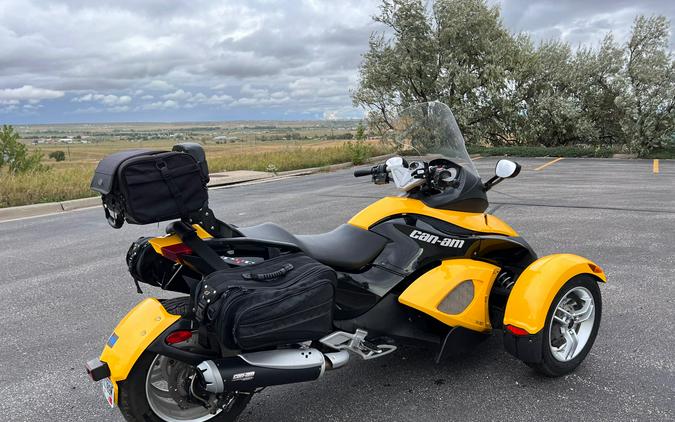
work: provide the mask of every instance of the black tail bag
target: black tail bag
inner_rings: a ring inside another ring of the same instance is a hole
[[[301,253],[294,253],[277,257],[255,265],[217,271],[204,278],[197,287],[194,300],[196,319],[211,329],[223,345],[230,349],[252,350],[319,339],[332,331],[333,302],[337,275],[334,270]]]
[[[208,176],[205,163],[200,163],[189,153],[180,151],[158,152],[143,150],[131,150],[109,155],[99,162],[91,183],[91,189],[101,193],[107,219],[112,226],[118,228],[126,221],[133,224],[146,224],[185,217],[207,206],[208,196],[207,188]]]

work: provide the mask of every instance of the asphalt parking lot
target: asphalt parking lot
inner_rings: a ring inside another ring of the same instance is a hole
[[[505,181],[490,192],[491,209],[524,236],[540,256],[565,251],[589,257],[605,269],[609,282],[602,286],[604,316],[596,343],[586,361],[574,374],[558,379],[544,379],[503,351],[498,333],[465,358],[434,364],[432,351],[404,347],[392,355],[368,362],[353,358],[348,367],[328,373],[318,382],[270,388],[255,397],[241,421],[301,421],[596,420],[675,420],[675,272],[675,160],[660,160],[657,174],[653,160],[566,159],[555,162],[543,159],[517,159],[525,168],[517,178]],[[82,370],[85,360],[97,356],[117,321],[140,299],[123,263],[128,245],[139,236],[163,232],[163,226],[109,228],[100,208],[0,223],[0,420],[13,421],[81,421],[122,420],[118,411],[107,408],[98,385],[93,385]],[[298,233],[315,233],[332,229],[369,203],[395,190],[351,177],[351,169],[211,191],[211,205],[221,219],[245,226],[272,220]],[[478,159],[475,163],[484,179],[491,177],[496,157]],[[169,297],[169,293],[147,287],[145,296]]]

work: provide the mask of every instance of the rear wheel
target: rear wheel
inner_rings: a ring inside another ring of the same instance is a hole
[[[118,403],[121,413],[128,422],[177,422],[182,421],[201,422],[205,421],[222,422],[234,422],[250,401],[252,393],[244,392],[226,393],[218,395],[204,391],[200,386],[196,374],[196,368],[192,366],[169,357],[145,351],[137,361],[126,379],[118,383],[119,391]],[[162,301],[168,312],[183,315],[187,312],[189,304],[187,297]],[[193,334],[193,338],[175,346],[195,347],[197,343]]]
[[[544,375],[555,377],[567,374],[575,370],[588,354],[595,340],[600,325],[602,306],[600,290],[597,282],[593,277],[586,275],[579,275],[569,280],[560,290],[551,304],[543,334],[542,351],[542,362],[530,365]]]

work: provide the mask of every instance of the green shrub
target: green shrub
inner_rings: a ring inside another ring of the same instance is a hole
[[[485,156],[506,156],[529,157],[590,157],[605,158],[610,157],[618,151],[609,147],[581,146],[558,147],[520,146],[506,146],[494,147],[474,146],[470,145],[467,147],[469,154],[477,154]]]
[[[345,147],[349,153],[350,160],[353,164],[358,165],[363,164],[366,160],[372,156],[372,147],[363,141],[357,141],[353,142],[346,142]]]
[[[58,150],[59,151],[54,151],[50,153],[49,153],[48,157],[58,162],[66,160],[65,159],[65,155],[64,151]]]

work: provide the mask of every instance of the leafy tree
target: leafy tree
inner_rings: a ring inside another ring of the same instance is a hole
[[[25,145],[19,142],[19,135],[12,126],[7,125],[3,125],[0,135],[0,167],[7,165],[11,173],[22,173],[33,170],[40,171],[46,168],[41,165],[42,153],[39,151],[34,151],[30,153]]]
[[[57,151],[50,152],[48,156],[58,162],[66,160],[65,159],[65,155],[64,151],[59,150]]]
[[[366,139],[365,131],[365,127],[363,124],[363,122],[359,122],[357,126],[356,131],[355,139],[359,141],[362,141]]]
[[[466,135],[475,139],[504,132],[499,116],[503,111],[492,101],[506,85],[506,77],[512,65],[513,40],[500,21],[498,7],[488,7],[483,0],[436,0],[429,12],[420,0],[383,0],[380,14],[373,19],[384,24],[392,35],[376,34],[371,37],[369,50],[365,55],[360,71],[361,81],[359,88],[353,94],[353,102],[370,110],[369,123],[377,130],[381,131],[391,127],[391,116],[396,110],[418,102],[438,100],[449,104]]]
[[[393,127],[393,117],[403,108],[415,103],[438,100],[450,106],[468,142],[492,145],[506,144],[555,146],[568,144],[607,145],[628,145],[641,154],[664,145],[675,134],[675,64],[668,46],[670,24],[665,17],[636,17],[629,43],[622,48],[609,33],[597,48],[581,47],[575,50],[560,40],[548,40],[535,47],[527,35],[509,33],[501,23],[498,6],[490,6],[483,0],[437,0],[427,3],[420,0],[382,0],[379,14],[373,18],[387,28],[381,33],[371,36],[369,49],[364,55],[360,70],[360,85],[352,94],[354,104],[368,109],[368,125],[381,133]]]
[[[529,47],[519,54],[530,57],[514,73],[515,87],[515,98],[512,102],[515,115],[511,124],[506,125],[519,143],[553,146],[585,142],[598,138],[592,119],[582,105],[577,90],[578,69],[576,69],[575,57],[569,45],[556,41],[543,42],[536,50]]]
[[[626,46],[627,64],[620,74],[623,78],[624,88],[621,95],[616,100],[623,112],[621,124],[633,150],[640,154],[644,154],[655,148],[664,146],[670,139],[675,131],[675,63],[669,50],[670,23],[664,16],[649,17],[639,16],[634,21],[631,37]]]
[[[622,84],[618,76],[624,65],[624,52],[616,43],[612,34],[608,34],[602,42],[597,51],[589,48],[581,48],[574,57],[572,71],[575,76],[573,80],[573,90],[578,101],[580,108],[584,111],[585,123],[594,127],[595,133],[589,134],[587,141],[606,145],[617,145],[626,143],[626,137],[621,127],[622,111],[616,104],[617,99],[622,91]]]

